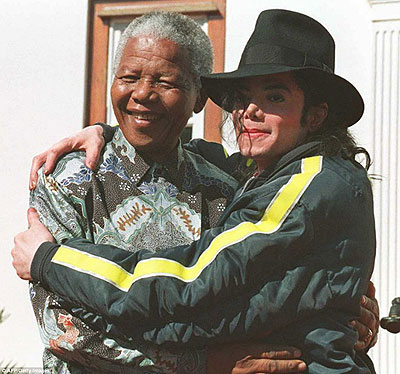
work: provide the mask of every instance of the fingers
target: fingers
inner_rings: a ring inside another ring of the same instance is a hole
[[[360,342],[361,341],[366,341],[372,337],[372,330],[367,326],[357,320],[351,322],[351,325],[355,327],[358,332]]]
[[[355,345],[355,349],[358,350],[363,350],[370,346],[371,343],[374,335],[371,329],[366,326],[358,321],[352,321],[351,323],[356,329],[358,331],[359,337]]]
[[[368,286],[367,290],[366,295],[367,296],[372,299],[375,299],[376,290],[373,282],[371,281],[370,280]]]
[[[365,325],[374,332],[379,324],[379,316],[375,316],[377,315],[372,310],[371,312],[371,308],[367,308],[363,306],[360,309],[360,316],[359,321],[363,324]]]
[[[38,248],[45,242],[54,242],[54,238],[44,225],[40,222],[38,214],[35,209],[29,209],[27,215],[30,228],[16,235],[14,238],[14,246],[12,249],[11,253],[13,260],[12,264],[16,270],[18,276],[23,279],[32,280],[30,271],[32,262]]]
[[[18,233],[14,238],[14,246],[11,251],[12,261],[12,265],[15,269],[17,274],[21,279],[26,280],[32,280],[30,273],[30,269],[28,269],[28,267],[26,263],[26,259],[23,255],[18,248],[18,244],[21,240],[23,233]]]
[[[364,295],[361,300],[361,304],[362,308],[361,309],[365,308],[374,314],[376,320],[379,321],[379,306],[377,300],[376,301],[375,297],[371,298]]]
[[[272,345],[268,345],[262,342],[240,342],[238,343],[233,343],[213,346],[209,347],[207,357],[207,373],[211,374],[232,373],[240,374],[251,373],[286,373],[299,372],[305,370],[305,363],[297,359],[301,356],[301,351],[295,347]]]
[[[267,346],[264,352],[261,353],[259,357],[261,358],[276,359],[286,359],[299,358],[301,355],[301,351],[298,349],[294,347],[275,346],[271,347]]]
[[[373,347],[377,342],[378,338],[379,324],[380,320],[379,313],[379,306],[377,301],[374,296],[375,292],[375,289],[371,281],[369,292],[368,293],[372,298],[368,297],[364,295],[361,300],[360,319],[359,318],[360,323],[365,325],[368,327],[368,331],[364,335],[360,335],[359,339],[365,343],[360,345],[365,346],[363,349]]]
[[[99,137],[97,137],[92,139],[92,141],[88,145],[86,149],[86,154],[85,163],[87,167],[93,170],[97,166],[101,151],[105,144],[105,142],[103,136]]]
[[[38,178],[37,173],[41,166],[42,166],[46,159],[45,153],[41,153],[41,154],[35,156],[32,161],[29,179],[29,189],[32,190],[36,187]]]
[[[47,175],[52,171],[53,171],[57,161],[61,156],[68,152],[69,152],[69,139],[65,139],[61,141],[64,143],[59,143],[55,144],[52,148],[47,151],[47,156],[45,161],[44,170],[45,175]]]
[[[248,356],[243,359],[237,362],[235,366],[232,371],[232,374],[246,374],[269,373],[298,373],[306,370],[307,368],[306,364],[300,360],[277,360],[264,358],[253,358],[250,356]]]
[[[46,151],[34,157],[32,161],[29,180],[29,189],[32,190],[36,187],[38,180],[37,172],[44,163],[44,171],[45,175],[49,174],[54,168],[58,159],[66,153],[76,150],[82,150],[86,151],[86,158],[85,162],[86,166],[93,170],[97,164],[101,151],[104,146],[105,142],[103,135],[103,130],[101,126],[97,125],[93,126],[90,126],[80,131],[74,135],[63,139],[51,147]]]
[[[367,348],[371,348],[375,346],[378,340],[379,325],[378,324],[378,329],[375,334],[373,334],[372,338],[368,346],[367,347]]]
[[[29,189],[31,190],[35,189],[37,184],[38,178],[38,171],[43,164],[44,166],[44,172],[47,176],[54,168],[58,158],[72,150],[71,142],[71,138],[65,138],[60,141],[54,145],[48,150],[37,155],[33,158],[30,172],[29,183]]]
[[[351,324],[353,326],[358,330],[359,338],[354,348],[358,350],[363,350],[376,344],[377,340],[377,335],[379,327],[379,306],[377,301],[375,298],[375,288],[372,282],[370,282],[367,292],[368,296],[363,295],[361,300],[360,317],[358,321],[352,321]]]
[[[40,219],[39,215],[35,209],[33,208],[29,208],[27,212],[27,214],[28,226],[31,227],[36,224],[39,223],[40,223]]]

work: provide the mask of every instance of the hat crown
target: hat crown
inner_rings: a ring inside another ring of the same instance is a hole
[[[258,17],[255,28],[243,52],[239,67],[244,65],[255,64],[275,63],[273,56],[279,54],[279,64],[286,64],[292,66],[308,66],[317,67],[332,72],[334,71],[335,57],[335,44],[333,38],[325,27],[315,20],[303,14],[286,10],[275,9],[263,11]]]

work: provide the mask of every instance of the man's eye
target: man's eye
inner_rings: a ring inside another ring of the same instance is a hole
[[[250,99],[245,93],[238,91],[239,92],[235,92],[233,100],[235,106],[239,107],[243,107],[246,106]]]
[[[176,88],[178,86],[175,83],[167,81],[161,80],[156,82],[157,86],[168,89]]]
[[[268,100],[274,103],[279,103],[284,101],[284,97],[280,94],[272,94],[268,96]]]
[[[126,75],[128,76],[123,76],[119,78],[124,82],[129,83],[134,83],[138,81],[139,79],[139,77],[132,75]]]

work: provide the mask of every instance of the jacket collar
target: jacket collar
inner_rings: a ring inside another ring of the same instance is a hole
[[[302,158],[314,155],[317,153],[321,145],[321,141],[315,141],[303,144],[290,151],[280,158],[276,163],[265,169],[259,174],[259,178],[263,178],[265,179],[269,178],[294,161],[302,159]]]

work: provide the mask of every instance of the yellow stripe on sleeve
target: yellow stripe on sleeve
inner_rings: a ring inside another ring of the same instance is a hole
[[[185,282],[193,282],[209,264],[213,262],[220,252],[231,245],[241,242],[250,236],[258,233],[265,234],[271,234],[279,229],[316,175],[322,170],[322,155],[302,159],[302,173],[293,175],[290,179],[279,191],[266,209],[262,218],[258,223],[243,222],[231,229],[223,232],[214,238],[207,249],[200,255],[197,261],[193,266],[187,267],[174,260],[162,258],[152,258],[138,262],[133,274],[128,272],[116,264],[97,256],[91,255],[76,249],[64,246],[60,247],[52,259],[53,262],[107,281],[123,291],[127,291],[133,283],[140,279],[157,276],[175,277]]]
[[[119,288],[125,290],[129,289],[131,284],[130,280],[131,274],[118,265],[103,258],[83,252],[77,249],[61,245],[53,257],[52,262],[68,267],[77,271],[89,274],[113,284]]]

